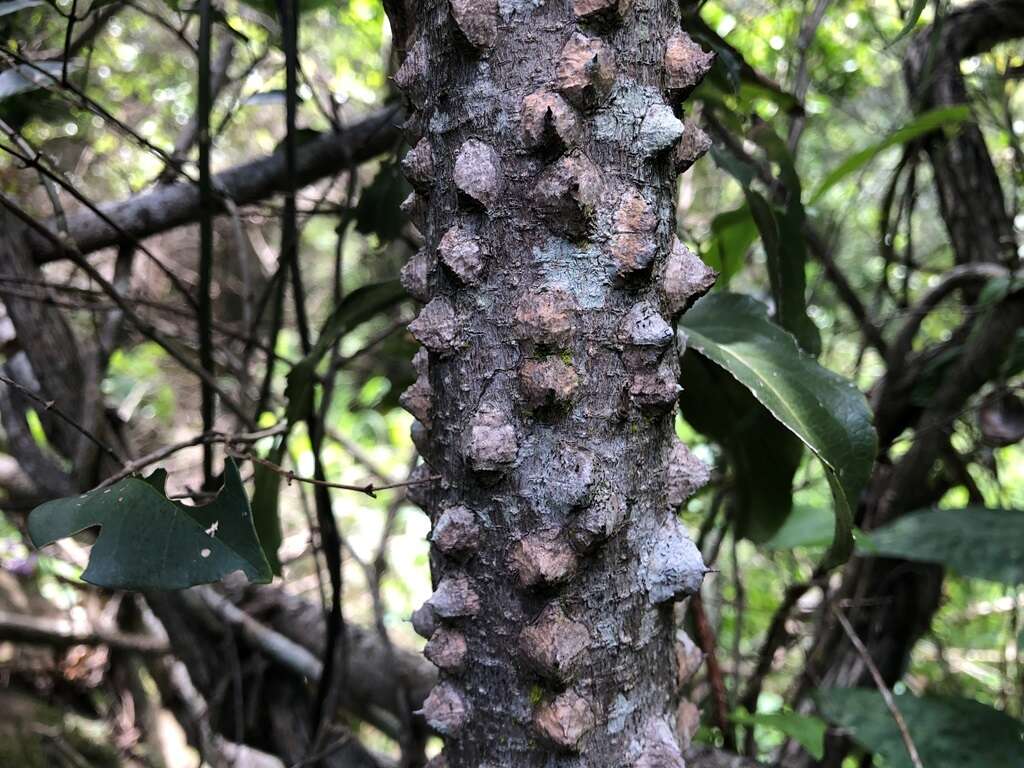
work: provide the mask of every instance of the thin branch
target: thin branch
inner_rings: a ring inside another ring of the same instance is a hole
[[[200,21],[198,63],[198,91],[196,120],[199,151],[200,248],[199,253],[199,294],[198,321],[200,366],[208,376],[201,379],[201,415],[204,432],[212,432],[216,417],[216,396],[209,382],[215,375],[213,356],[212,319],[213,219],[213,195],[211,175],[211,156],[210,115],[212,109],[213,93],[211,80],[212,10],[212,0],[199,0]],[[211,443],[207,442],[203,444],[203,490],[211,490],[213,483],[213,452]]]
[[[896,724],[908,753],[911,761],[916,768],[924,768],[923,764],[905,721],[887,685],[865,646],[846,617],[837,606],[833,606],[833,612],[847,637],[866,666],[875,684]]]
[[[52,400],[46,400],[18,382],[0,373],[0,382],[12,387],[35,402],[43,406],[45,410],[54,414],[76,431],[94,444],[121,465],[126,464],[118,453],[68,415]]]
[[[411,486],[436,482],[441,479],[441,475],[433,475],[425,478],[377,485],[372,482],[362,485],[343,484],[329,481],[315,477],[310,477],[298,475],[292,470],[286,468],[248,452],[232,450],[232,446],[228,442],[229,454],[240,459],[246,459],[263,466],[285,478],[289,483],[296,481],[319,487],[358,492],[375,499],[378,491],[405,488]]]

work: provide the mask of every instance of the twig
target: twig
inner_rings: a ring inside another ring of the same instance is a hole
[[[246,459],[266,467],[285,478],[290,483],[295,481],[326,488],[353,491],[365,494],[372,498],[376,498],[376,493],[383,490],[403,488],[414,485],[436,482],[441,479],[441,475],[434,475],[421,479],[376,485],[372,482],[362,485],[357,485],[338,483],[311,477],[297,475],[294,471],[288,469],[266,459],[259,457],[248,452],[232,451],[229,442],[229,455],[242,459]]]
[[[708,678],[712,693],[714,721],[723,734],[723,743],[726,749],[734,752],[736,748],[735,733],[729,722],[727,694],[721,667],[717,657],[715,636],[705,612],[701,595],[697,594],[690,598],[690,608],[693,618],[699,645],[705,656]]]
[[[199,434],[192,437],[163,447],[141,457],[124,464],[124,469],[104,480],[96,489],[102,489],[117,482],[182,450],[199,445],[220,443],[231,444],[251,443],[267,437],[272,437],[285,432],[286,425],[282,423],[270,428],[254,432],[232,434],[215,431]]]
[[[171,652],[166,638],[150,635],[125,633],[105,629],[100,626],[78,626],[73,622],[59,618],[55,619],[0,610],[0,638],[11,642],[49,645],[62,647],[76,645],[105,646],[150,655],[161,655]]]
[[[833,612],[849,640],[866,666],[875,684],[896,724],[913,765],[917,768],[924,768],[923,764],[905,721],[887,685],[865,646],[850,623],[837,606],[833,606]]]
[[[17,389],[21,393],[42,406],[45,410],[54,414],[80,434],[92,442],[99,448],[120,464],[124,466],[125,462],[114,449],[104,443],[69,416],[52,400],[45,400],[18,382],[0,373],[0,382]]]
[[[211,79],[211,47],[213,32],[213,12],[211,0],[199,0],[200,19],[198,61],[198,93],[196,119],[199,153],[199,171],[200,227],[198,325],[200,365],[207,376],[201,379],[201,415],[204,433],[213,431],[216,415],[216,395],[210,383],[215,374],[213,354],[212,318],[213,220],[213,194],[211,178],[211,156],[210,116],[213,98]],[[203,490],[210,490],[213,483],[213,456],[212,443],[203,443]]]

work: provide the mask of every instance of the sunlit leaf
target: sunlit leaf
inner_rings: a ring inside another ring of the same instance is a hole
[[[759,544],[772,536],[790,519],[793,503],[793,480],[803,458],[803,444],[764,407],[745,386],[721,367],[698,354],[683,356],[680,377],[683,387],[679,400],[682,415],[693,428],[722,447],[732,472],[734,492],[731,507],[734,529],[738,535]],[[833,525],[832,511],[827,510],[830,538]]]
[[[962,698],[933,696],[917,697],[907,694],[894,697],[923,765],[932,768],[1024,768],[1024,724],[1004,713],[976,701]],[[858,688],[819,690],[817,699],[823,714],[846,731],[864,749],[884,756],[887,768],[913,768],[904,740],[880,693],[874,690]]]
[[[835,536],[828,560],[833,564],[847,559],[852,549],[852,509],[872,470],[876,449],[876,436],[871,423],[871,412],[862,394],[846,379],[822,367],[811,357],[801,351],[792,336],[769,320],[765,306],[750,297],[727,293],[713,293],[700,300],[680,321],[680,331],[687,336],[689,347],[726,370],[747,388],[783,425],[800,439],[823,464],[835,503]]]
[[[974,577],[1014,585],[1024,584],[1024,512],[1016,510],[970,507],[961,509],[945,509],[916,512],[902,517],[888,525],[872,531],[857,544],[860,554],[886,556],[942,564],[963,576]]]
[[[100,529],[82,578],[89,583],[112,589],[179,589],[215,581],[240,570],[253,582],[266,583],[273,577],[255,530],[247,496],[235,463],[230,459],[225,463],[224,486],[212,503],[195,508],[167,498],[164,490],[166,471],[158,470],[146,478],[128,477],[107,488],[45,503],[31,512],[28,527],[32,543],[38,548],[91,528]]]

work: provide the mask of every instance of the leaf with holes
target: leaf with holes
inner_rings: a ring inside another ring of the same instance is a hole
[[[941,564],[962,575],[1014,585],[1024,584],[1024,511],[970,507],[961,509],[946,509],[916,512],[905,516],[888,525],[872,531],[858,543],[858,552],[865,555],[885,556]]]
[[[835,503],[835,537],[827,561],[833,565],[847,559],[852,550],[852,511],[873,467],[877,439],[871,423],[871,412],[863,396],[848,380],[824,368],[799,348],[794,337],[770,321],[765,305],[749,297],[731,293],[715,293],[702,298],[680,321],[680,332],[687,337],[689,347],[727,371],[750,391],[783,425],[803,442],[823,464]]]
[[[1024,768],[1024,724],[1000,711],[970,699],[941,696],[916,697],[907,694],[894,697],[923,765],[932,768]],[[913,768],[906,746],[891,714],[878,691],[866,689],[829,689],[819,691],[816,698],[824,715],[849,733],[852,739],[865,749],[883,756],[888,768]]]
[[[211,503],[196,508],[168,499],[164,491],[166,471],[158,470],[146,478],[128,477],[106,488],[45,503],[31,512],[28,527],[32,543],[38,548],[91,528],[100,528],[82,579],[97,586],[114,589],[180,589],[216,581],[236,571],[242,571],[251,582],[266,583],[273,577],[254,528],[249,503],[236,466],[229,458],[225,466],[223,488]]]

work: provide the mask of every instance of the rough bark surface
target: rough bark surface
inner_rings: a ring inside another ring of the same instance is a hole
[[[423,704],[427,722],[447,739],[443,764],[451,768],[683,766],[676,728],[678,699],[673,602],[699,589],[706,568],[671,506],[706,480],[706,469],[689,460],[669,474],[669,461],[682,455],[673,427],[678,371],[674,317],[708,282],[708,269],[673,239],[674,181],[708,143],[696,127],[682,122],[678,102],[706,73],[711,58],[681,32],[676,4],[644,0],[426,0],[418,4],[407,56],[395,77],[412,106],[406,171],[417,191],[406,210],[421,212],[425,247],[404,272],[405,283],[426,305],[410,329],[427,350],[416,358],[421,378],[405,402],[419,421],[413,432],[425,460],[443,479],[419,497],[434,520],[432,564],[436,593],[413,617],[418,632],[432,639],[430,656],[441,666],[439,684]],[[662,281],[664,274],[693,276],[693,280]]]

